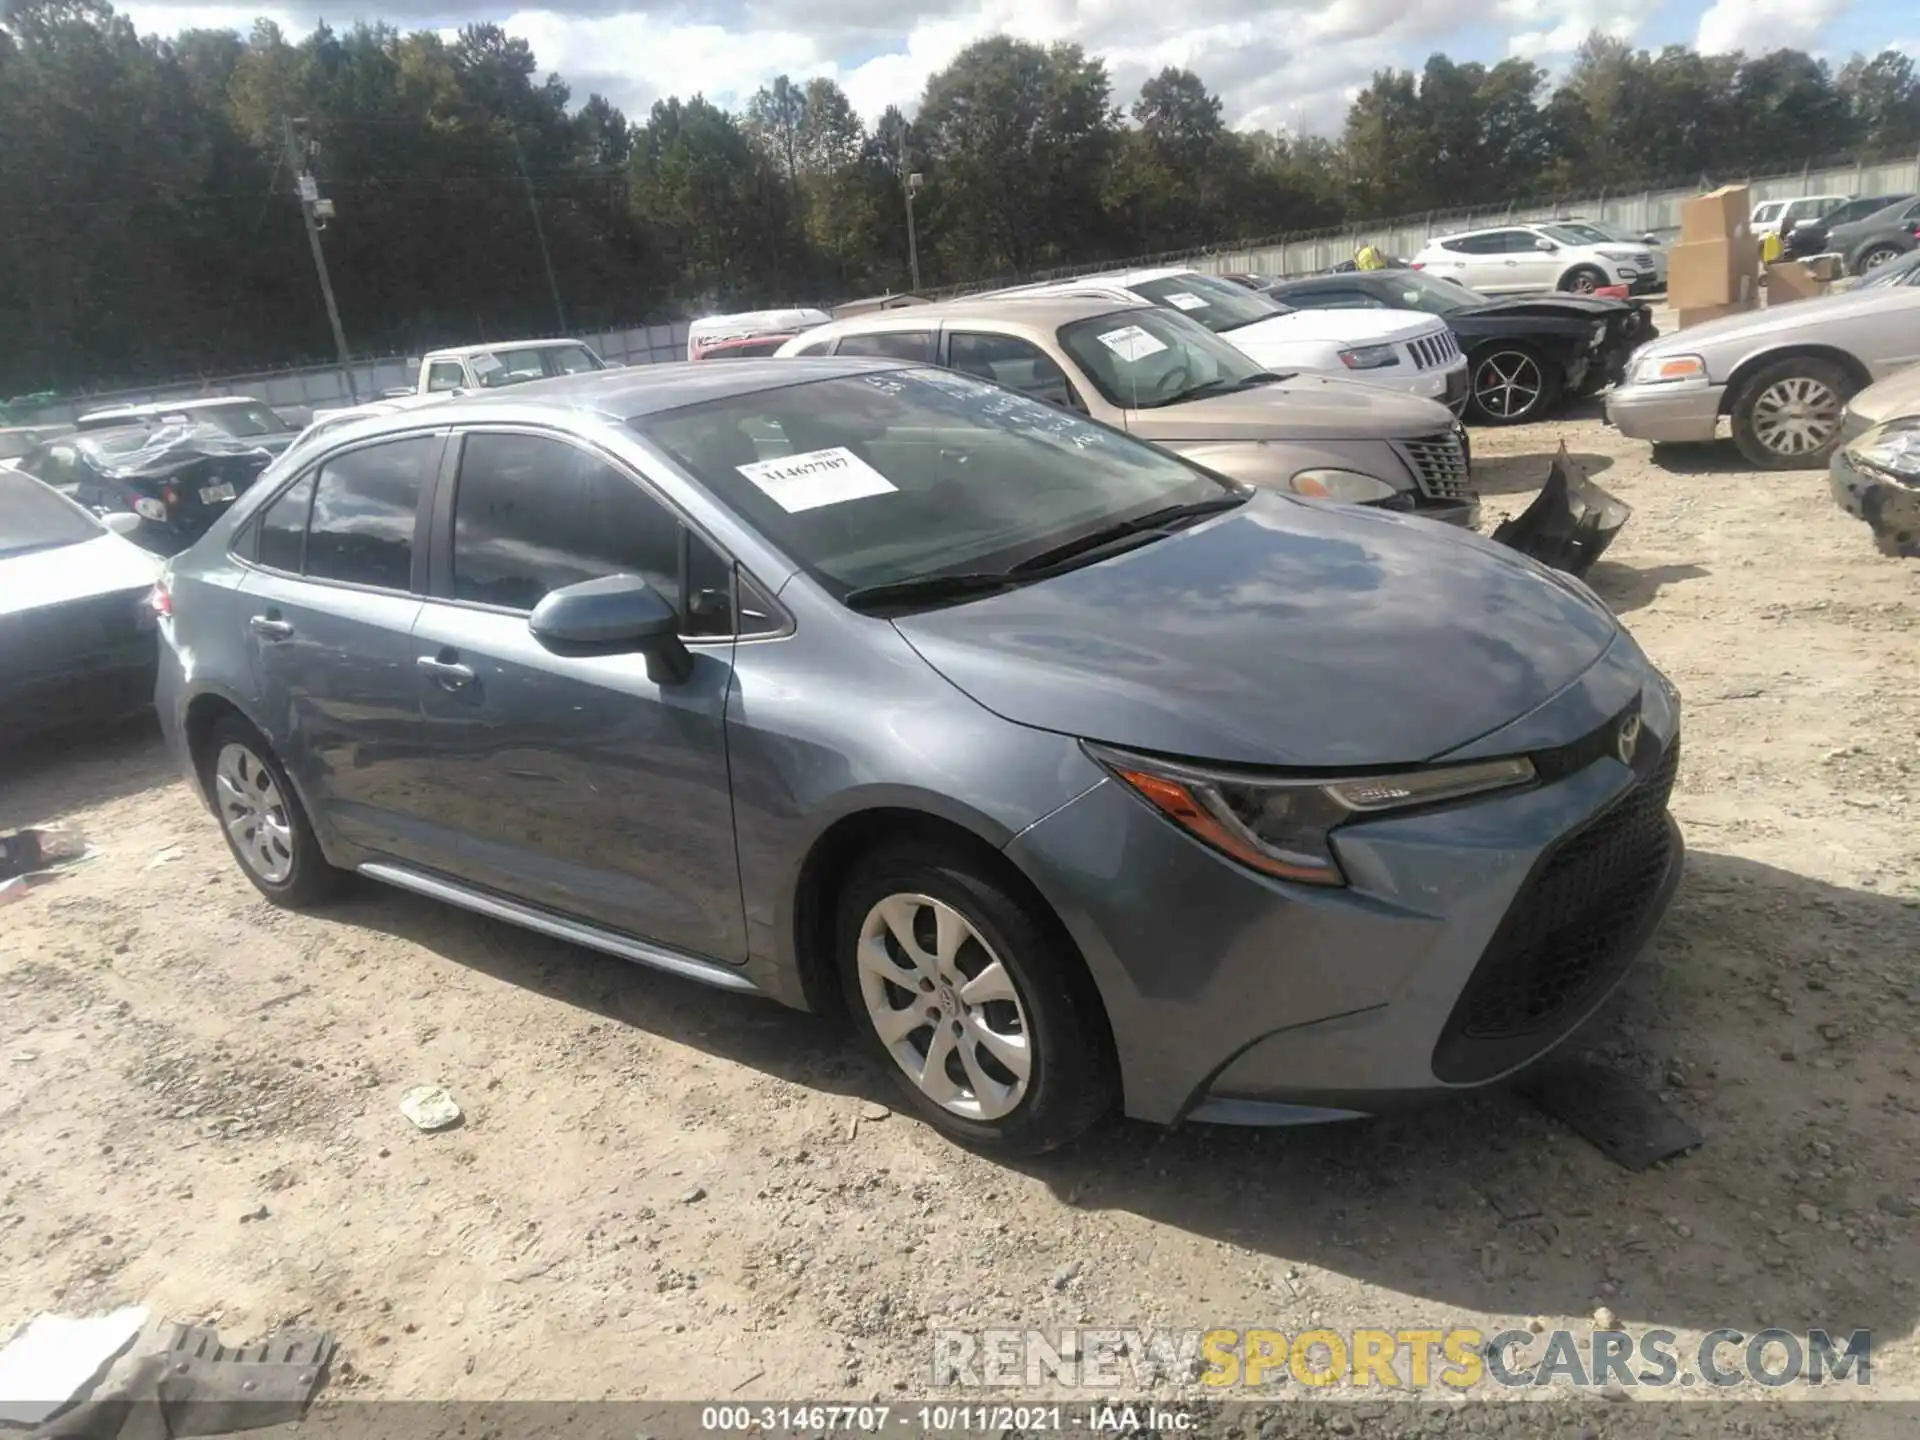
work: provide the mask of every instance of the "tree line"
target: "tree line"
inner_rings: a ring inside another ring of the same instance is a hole
[[[1104,61],[1074,45],[983,39],[929,79],[912,118],[894,108],[867,125],[832,79],[775,79],[735,114],[698,95],[661,100],[636,121],[597,94],[577,104],[561,77],[541,73],[529,44],[493,25],[468,25],[453,39],[374,24],[292,38],[263,20],[246,36],[210,29],[146,38],[102,0],[10,0],[0,18],[0,188],[0,394],[90,387],[325,360],[333,353],[293,184],[309,167],[337,211],[323,238],[349,343],[356,355],[416,353],[437,344],[624,325],[677,313],[845,298],[909,286],[903,175],[925,176],[916,203],[922,280],[932,286],[1515,198],[1774,172],[1841,154],[1920,146],[1920,75],[1895,51],[1834,66],[1800,51],[1708,57],[1678,46],[1651,53],[1596,34],[1557,87],[1526,60],[1463,64],[1435,54],[1419,73],[1383,69],[1354,101],[1337,137],[1234,131],[1200,76],[1169,67],[1121,106]]]

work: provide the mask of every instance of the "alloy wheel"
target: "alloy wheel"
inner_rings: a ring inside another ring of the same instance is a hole
[[[861,995],[876,1035],[903,1072],[932,1101],[958,1117],[992,1122],[1012,1112],[1026,1095],[1033,1071],[1032,1033],[1015,979],[971,922],[953,906],[924,894],[896,893],[873,905],[860,929],[855,960]]]
[[[244,745],[230,742],[221,748],[215,765],[215,790],[220,817],[242,862],[262,881],[270,885],[282,885],[291,877],[295,862],[293,830],[285,801],[272,774],[256,754]]]
[[[1806,456],[1820,451],[1829,443],[1841,423],[1843,402],[1830,386],[1820,380],[1798,375],[1777,381],[1762,393],[1753,406],[1752,423],[1755,436],[1768,451],[1784,457]]]
[[[1509,420],[1526,413],[1537,403],[1544,388],[1544,381],[1537,363],[1528,355],[1518,352],[1498,352],[1487,357],[1476,370],[1474,384],[1475,401],[1490,415]]]
[[[1862,272],[1875,270],[1895,259],[1899,252],[1891,247],[1872,250],[1862,258]]]
[[[1572,293],[1581,294],[1592,294],[1598,287],[1596,279],[1590,272],[1582,272],[1572,276],[1571,287]]]

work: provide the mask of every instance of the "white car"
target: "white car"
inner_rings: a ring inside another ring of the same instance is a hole
[[[1656,288],[1665,290],[1669,266],[1669,257],[1660,239],[1651,233],[1638,235],[1607,222],[1590,220],[1583,217],[1563,217],[1552,222],[1556,227],[1570,231],[1585,238],[1594,245],[1643,251],[1652,257],[1656,278]]]
[[[1632,293],[1655,289],[1660,275],[1650,248],[1643,244],[1595,243],[1588,232],[1550,223],[1534,225],[1512,225],[1448,235],[1431,240],[1411,262],[1413,268],[1456,281],[1488,295],[1554,291],[1588,294],[1607,286],[1626,286]]]
[[[1751,213],[1751,229],[1757,239],[1776,232],[1786,236],[1799,221],[1820,218],[1853,197],[1843,195],[1818,195],[1785,200],[1770,200],[1757,203]]]
[[[1416,311],[1345,309],[1295,309],[1224,279],[1183,268],[1128,270],[991,292],[988,297],[1047,294],[1099,296],[1121,302],[1142,299],[1186,314],[1268,369],[1276,372],[1324,374],[1362,381],[1445,403],[1458,415],[1468,400],[1467,362],[1455,335],[1439,317]]]

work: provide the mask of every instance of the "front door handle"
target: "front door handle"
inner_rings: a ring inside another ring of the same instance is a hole
[[[255,615],[248,620],[248,628],[255,634],[270,641],[280,641],[291,637],[295,630],[291,623],[270,615]]]
[[[419,656],[416,661],[418,668],[436,683],[448,689],[458,689],[472,682],[474,678],[474,671],[466,665],[432,656]]]

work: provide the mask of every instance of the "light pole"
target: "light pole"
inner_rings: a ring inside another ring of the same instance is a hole
[[[304,129],[306,120],[285,119],[283,123],[289,165],[294,173],[306,231],[334,341],[340,366],[351,400],[358,404],[357,388],[319,233],[334,214],[333,201],[319,198],[316,180],[305,164],[316,148],[310,141],[303,147],[296,143],[296,127]]]
[[[920,288],[920,273],[917,254],[917,241],[914,206],[914,197],[923,184],[923,175],[917,171],[904,174],[904,182],[907,234],[909,244],[910,278],[911,287],[916,293]]]

